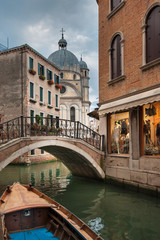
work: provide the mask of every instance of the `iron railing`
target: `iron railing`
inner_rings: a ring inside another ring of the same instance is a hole
[[[72,121],[64,119],[54,118],[40,117],[42,118],[32,117],[26,117],[22,116],[0,124],[0,145],[14,139],[22,137],[35,136],[59,136],[63,137],[76,139],[80,139],[95,147],[97,149],[104,151],[104,135],[101,135],[91,129],[78,121]]]

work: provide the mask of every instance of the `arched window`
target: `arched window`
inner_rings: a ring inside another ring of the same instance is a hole
[[[120,4],[122,0],[111,0],[111,11],[114,9]]]
[[[146,63],[147,63],[154,60],[158,58],[160,58],[160,5],[153,7],[148,14],[146,20]]]
[[[71,121],[75,121],[75,107],[71,107],[70,110],[70,119]]]
[[[121,37],[119,34],[115,36],[112,41],[111,46],[111,79],[114,79],[122,75],[121,62]]]

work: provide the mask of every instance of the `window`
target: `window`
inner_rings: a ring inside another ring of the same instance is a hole
[[[35,149],[31,150],[31,155],[35,155],[35,150],[33,150]]]
[[[61,95],[62,94],[66,92],[66,89],[63,85],[61,89],[60,90]]]
[[[148,14],[147,16],[146,23],[146,63],[147,63],[154,60],[158,58],[160,58],[160,6],[155,6],[157,7],[152,8]]]
[[[53,115],[49,115],[48,113],[47,118],[47,126],[48,126],[52,127],[54,124],[54,122]]]
[[[160,153],[160,102],[154,102],[156,103],[145,105],[143,107],[143,138],[142,136],[144,147],[144,153],[142,154],[149,155],[159,155]]]
[[[52,77],[53,74],[51,73],[53,72],[48,69],[47,70],[47,80],[53,80],[53,75]]]
[[[73,80],[76,80],[76,74],[73,74]]]
[[[52,104],[51,99],[51,91],[48,91],[48,105],[51,105]]]
[[[29,57],[29,68],[32,69],[33,69],[33,58]]]
[[[123,113],[111,114],[110,117],[109,121],[110,121],[108,125],[109,125],[110,129],[107,130],[111,133],[109,134],[108,135],[108,140],[109,146],[108,152],[111,153],[124,154],[128,154],[129,152],[129,112],[125,112]]]
[[[61,79],[63,79],[63,75],[64,76],[62,72],[60,75]]]
[[[58,95],[57,94],[55,95],[56,107],[58,107]]]
[[[111,0],[111,11],[112,11],[120,4],[122,0]]]
[[[42,148],[41,150],[41,154],[44,154],[44,150]]]
[[[122,72],[121,67],[121,37],[118,33],[118,35],[116,35],[113,39],[111,43],[111,79],[114,79],[120,76],[121,76]]]
[[[34,110],[30,110],[30,120],[32,126],[34,123]]]
[[[34,83],[30,82],[30,98],[34,98]]]
[[[39,75],[43,75],[44,76],[45,75],[44,66],[39,63],[38,64],[38,73]]]
[[[60,83],[59,78],[59,76],[55,74],[54,75],[54,80],[55,84],[59,84]]]
[[[40,102],[43,102],[43,88],[41,86],[39,89],[40,93],[39,91],[40,97]]]
[[[75,121],[75,107],[71,107],[70,112],[70,119],[71,121]]]
[[[44,115],[44,113],[42,112],[40,112],[41,121],[41,125],[43,125]]]

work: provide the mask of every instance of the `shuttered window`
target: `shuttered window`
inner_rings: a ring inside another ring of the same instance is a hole
[[[59,84],[60,83],[59,78],[59,76],[55,74],[54,75],[54,80],[55,84]]]
[[[38,64],[38,74],[41,75],[45,76],[45,70],[44,66],[39,63]]]
[[[156,6],[150,11],[147,17],[146,24],[146,61],[147,63],[154,60],[158,58],[160,58],[160,6]]]
[[[29,68],[32,69],[33,69],[33,58],[29,57]]]
[[[56,107],[58,107],[58,95],[57,94],[55,95]]]
[[[119,5],[122,0],[111,0],[111,11],[117,7]]]
[[[47,80],[53,80],[52,74],[52,70],[51,72],[48,68],[47,71]]]
[[[121,39],[120,35],[116,35],[112,42],[111,47],[111,75],[112,79],[116,78],[120,76],[121,76],[121,71],[122,73],[121,68]]]
[[[48,91],[48,104],[51,105],[51,91]]]
[[[34,123],[34,110],[30,110],[30,122],[32,126]]]
[[[43,88],[41,87],[39,88],[40,92],[40,102],[43,102]]]
[[[34,83],[30,82],[30,98],[34,98]]]

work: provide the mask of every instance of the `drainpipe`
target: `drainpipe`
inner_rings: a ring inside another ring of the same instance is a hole
[[[23,75],[23,49],[21,49],[21,54],[20,52],[21,56],[21,116],[23,116],[24,111],[23,100],[24,94],[24,90]]]

